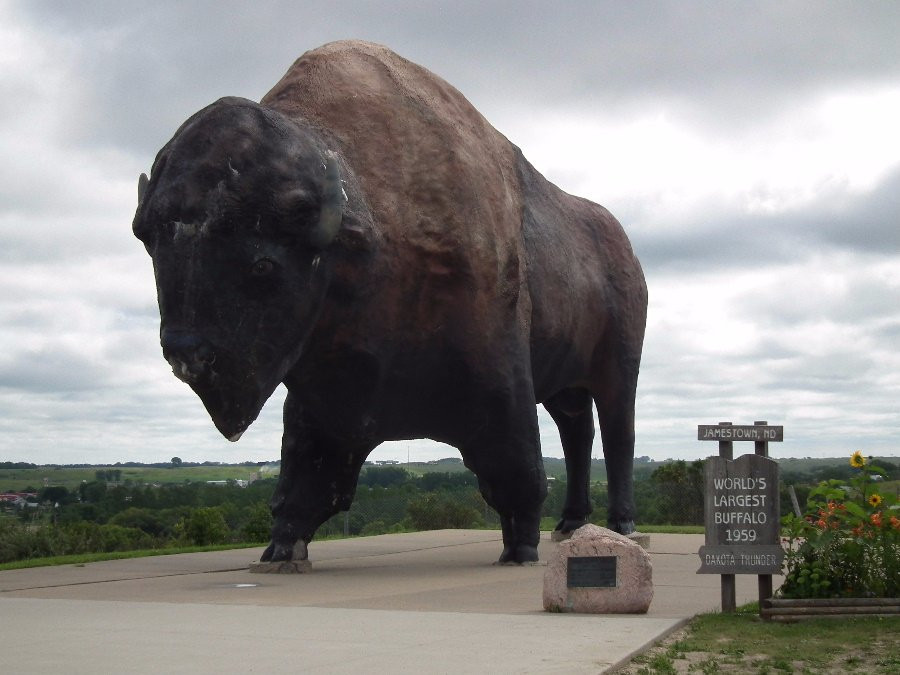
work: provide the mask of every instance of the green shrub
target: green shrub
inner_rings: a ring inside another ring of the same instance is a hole
[[[166,533],[167,527],[158,513],[146,508],[141,508],[131,507],[117,514],[110,519],[109,523],[125,527],[139,529],[152,536],[159,537]]]
[[[123,551],[154,547],[158,541],[140,529],[113,525],[100,525],[86,521],[62,525],[25,525],[12,521],[3,520],[0,524],[0,563],[32,558],[95,552]]]
[[[267,542],[270,538],[273,521],[270,510],[264,503],[258,503],[247,507],[244,511],[245,520],[240,530],[244,541],[251,542]]]
[[[461,529],[482,527],[484,523],[483,517],[475,507],[450,496],[442,494],[429,494],[412,500],[407,507],[408,514],[413,528],[417,530],[429,530],[450,528]]]
[[[192,510],[188,516],[176,525],[176,531],[185,542],[194,545],[205,545],[225,543],[229,539],[230,531],[222,512],[218,507],[201,507]]]
[[[821,483],[810,491],[806,514],[799,518],[791,512],[782,519],[786,532],[785,580],[780,590],[782,596],[788,598],[871,597],[897,597],[900,593],[900,515],[896,495],[881,490],[872,477],[877,474],[886,476],[885,469],[871,465],[856,451],[849,462],[856,472],[849,480],[832,479]]]

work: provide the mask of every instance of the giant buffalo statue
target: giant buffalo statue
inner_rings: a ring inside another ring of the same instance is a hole
[[[158,293],[163,354],[177,376],[196,391],[222,435],[236,442],[280,383],[287,387],[280,477],[271,502],[275,525],[262,561],[303,559],[316,529],[333,514],[350,507],[363,460],[384,440],[428,438],[455,446],[477,478],[485,500],[500,514],[504,547],[500,562],[536,561],[541,507],[546,491],[535,405],[543,404],[559,427],[568,475],[568,491],[558,530],[567,532],[583,524],[590,512],[589,473],[596,402],[609,481],[609,526],[622,534],[633,531],[632,475],[635,397],[648,298],[641,268],[619,223],[601,206],[561,191],[547,180],[451,86],[428,71],[373,43],[335,42],[304,54],[260,103],[224,97],[190,117],[158,153],[149,178],[142,174],[133,229],[152,258]]]

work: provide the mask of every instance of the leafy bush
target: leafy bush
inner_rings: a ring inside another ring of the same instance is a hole
[[[361,473],[358,480],[358,486],[375,486],[388,487],[400,485],[409,481],[412,475],[405,468],[397,466],[387,466],[383,467],[367,467]]]
[[[122,551],[153,547],[158,543],[155,539],[139,529],[112,525],[100,525],[86,521],[63,525],[26,525],[4,518],[0,523],[0,563],[31,558],[94,552]]]
[[[166,526],[158,512],[155,512],[149,509],[132,507],[117,514],[110,519],[110,524],[139,529],[152,536],[162,536],[167,530]]]
[[[446,494],[428,494],[413,500],[408,504],[407,509],[413,529],[420,530],[429,530],[450,528],[461,529],[482,527],[484,523],[483,517],[474,506],[465,502],[473,500],[460,501],[457,497]]]
[[[790,513],[781,520],[788,534],[786,540],[785,579],[779,594],[787,598],[874,597],[898,597],[900,593],[900,516],[896,494],[881,493],[873,479],[874,475],[886,476],[885,469],[872,465],[856,451],[849,462],[856,472],[847,481],[835,479],[824,481],[810,491],[806,512],[801,519]]]
[[[261,502],[245,508],[245,520],[241,530],[244,541],[251,542],[267,542],[270,538],[273,521],[270,510],[265,504]]]
[[[201,507],[191,511],[189,515],[176,525],[176,531],[186,543],[200,546],[224,543],[229,539],[230,531],[221,510],[217,507]]]
[[[388,528],[384,521],[379,519],[366,523],[362,528],[360,532],[360,536],[369,536],[373,535],[384,534],[388,532]]]
[[[656,496],[657,518],[658,524],[702,524],[704,520],[704,464],[702,459],[688,463],[683,460],[676,461],[664,464],[655,469],[651,477],[651,482],[655,485],[657,492]]]

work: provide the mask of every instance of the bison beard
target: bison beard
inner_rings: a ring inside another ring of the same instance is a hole
[[[177,375],[195,390],[223,435],[236,441],[280,382],[286,385],[281,473],[272,501],[275,524],[263,561],[306,558],[307,544],[323,521],[351,505],[361,465],[381,441],[428,438],[457,446],[488,503],[501,515],[504,546],[500,562],[537,561],[540,507],[546,494],[535,405],[543,403],[560,430],[568,477],[566,502],[557,529],[566,533],[586,522],[591,509],[588,489],[596,404],[609,480],[609,527],[624,534],[633,530],[632,474],[635,395],[648,298],[641,268],[619,223],[603,207],[563,192],[550,183],[447,82],[376,44],[351,41],[332,43],[304,54],[259,104],[242,99],[221,99],[191,117],[158,154],[149,179],[142,175],[133,229],[152,257],[160,307],[162,351]]]

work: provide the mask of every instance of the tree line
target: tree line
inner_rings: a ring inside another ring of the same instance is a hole
[[[117,482],[116,469],[97,470],[94,481],[84,482],[72,490],[62,486],[49,486],[38,490],[36,500],[16,511],[8,507],[0,516],[0,562],[29,558],[90,552],[268,542],[272,521],[267,503],[275,487],[275,478],[260,479],[243,488],[234,481],[219,486],[199,482],[157,485]],[[364,467],[351,509],[330,519],[319,529],[317,536],[375,534],[449,528],[499,528],[499,516],[483,502],[475,476],[469,472],[428,472],[417,476],[401,466]],[[681,460],[658,465],[649,476],[639,474],[635,481],[635,499],[640,525],[703,525],[703,460],[688,462]],[[802,506],[811,487],[817,483],[829,468],[835,470],[826,477],[841,477],[844,468],[831,465],[803,474],[795,472],[782,475],[782,514],[792,510],[786,486],[793,485]],[[564,478],[548,480],[548,495],[542,507],[542,529],[553,529],[563,507],[567,487]],[[605,525],[608,503],[606,483],[598,481],[591,484],[590,494],[594,507],[590,522]],[[895,465],[884,467],[896,475]]]

